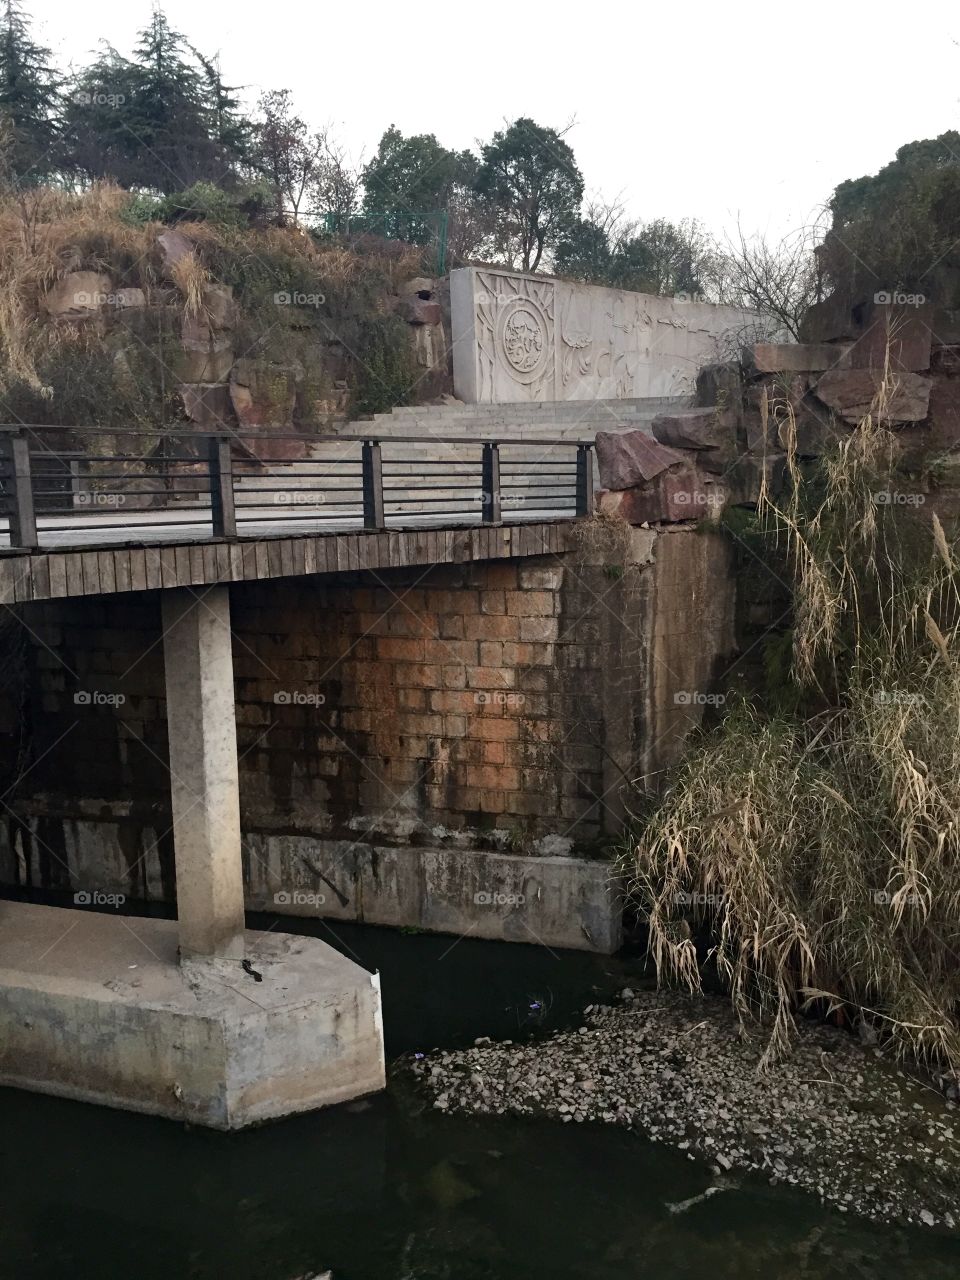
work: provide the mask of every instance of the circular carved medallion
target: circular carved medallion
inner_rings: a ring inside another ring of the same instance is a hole
[[[543,329],[538,316],[524,307],[517,307],[508,317],[504,327],[503,339],[505,354],[511,365],[521,373],[528,373],[535,369],[540,360],[545,340]]]
[[[505,307],[498,325],[499,346],[509,371],[516,380],[525,383],[533,383],[545,372],[550,354],[550,340],[548,323],[539,305],[530,299],[517,298]]]

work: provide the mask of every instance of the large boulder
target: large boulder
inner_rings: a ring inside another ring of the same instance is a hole
[[[633,487],[620,490],[605,490],[600,493],[598,506],[601,514],[619,517],[634,525],[683,522],[702,519],[718,512],[723,506],[723,487],[701,475],[693,463],[685,460],[659,472],[656,476]]]
[[[759,343],[744,349],[744,366],[751,376],[775,373],[796,373],[824,371],[849,367],[848,356],[853,344],[845,343]]]
[[[268,427],[292,429],[298,382],[304,377],[301,365],[282,365],[251,358],[244,358],[236,362],[231,370],[229,387],[232,404],[241,428],[246,429]]]
[[[931,304],[906,305],[900,304],[872,303],[864,309],[865,330],[849,352],[849,368],[883,369],[889,351],[889,367],[895,373],[928,371],[931,364],[934,310]]]
[[[233,430],[235,426],[235,419],[229,389],[226,384],[204,384],[192,383],[181,385],[179,389],[187,417],[196,424],[206,427]]]
[[[664,446],[643,430],[618,433],[598,432],[596,438],[596,449],[600,484],[604,489],[621,490],[644,484],[671,466],[688,463],[688,458],[675,450]]]
[[[179,262],[193,255],[195,250],[194,243],[181,232],[173,229],[167,229],[157,235],[157,244],[161,253],[162,265],[164,273],[167,278],[173,278],[173,271]]]
[[[651,428],[655,439],[664,445],[676,449],[711,450],[736,447],[735,427],[727,422],[723,411],[715,407],[689,409],[669,414],[659,415],[652,420]]]
[[[79,318],[98,313],[114,300],[112,291],[113,287],[111,277],[105,273],[92,271],[79,271],[66,274],[52,286],[43,299],[44,308],[52,317],[68,319]]]
[[[857,423],[875,408],[884,378],[882,369],[851,369],[827,371],[816,382],[816,396],[846,421]],[[890,423],[920,422],[927,416],[932,379],[915,373],[900,372],[891,379],[887,404],[880,413],[881,420]]]

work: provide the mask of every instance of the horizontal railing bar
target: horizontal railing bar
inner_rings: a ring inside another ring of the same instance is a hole
[[[505,440],[502,434],[485,437],[473,435],[467,436],[412,435],[374,432],[357,435],[316,434],[267,430],[259,431],[169,431],[168,435],[155,431],[138,431],[97,427],[70,426],[43,424],[0,424],[0,433],[60,432],[77,435],[90,434],[124,436],[132,438],[195,440],[220,438],[232,441],[255,440],[268,443],[273,440],[297,440],[309,443],[364,443],[368,442],[391,443],[457,443],[479,447],[486,443],[498,444],[502,447],[556,446],[574,449],[581,446],[593,447],[593,439],[574,440],[558,438],[522,440]]]

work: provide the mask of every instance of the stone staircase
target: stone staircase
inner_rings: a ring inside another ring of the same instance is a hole
[[[686,397],[621,400],[405,407],[343,425],[342,435],[377,440],[381,445],[386,513],[388,517],[416,516],[462,520],[478,519],[481,509],[481,441],[495,439],[500,445],[502,505],[504,517],[539,519],[573,512],[575,450],[538,441],[593,441],[598,431],[649,431],[654,417],[687,406]],[[360,511],[360,445],[347,440],[312,443],[305,459],[273,463],[265,471],[237,478],[235,489],[237,507],[276,511],[278,506],[321,521],[358,518]]]

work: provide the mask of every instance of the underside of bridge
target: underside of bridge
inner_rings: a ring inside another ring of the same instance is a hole
[[[244,907],[611,951],[620,944],[620,894],[604,851],[621,832],[631,787],[655,779],[703,708],[688,692],[707,688],[716,663],[734,647],[728,547],[721,537],[685,527],[657,531],[593,523],[565,530],[562,542],[507,548],[497,529],[499,558],[263,577],[259,580],[78,593],[16,605],[5,629],[3,731],[11,767],[0,832],[0,882],[22,891],[62,891],[75,899],[73,910],[13,901],[0,902],[0,1080],[229,1128],[382,1087],[379,981],[315,939],[244,931]],[[176,902],[178,923],[116,914],[122,900]]]

